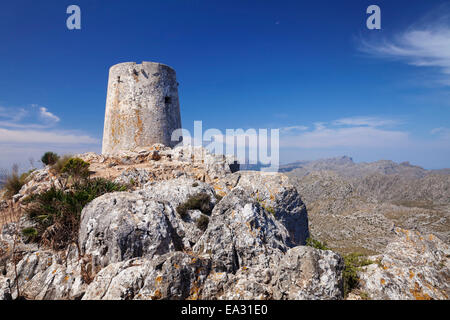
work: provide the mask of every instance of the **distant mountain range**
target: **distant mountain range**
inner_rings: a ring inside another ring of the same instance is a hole
[[[311,161],[299,161],[281,166],[279,170],[289,176],[307,207],[313,236],[332,245],[339,251],[360,251],[379,252],[390,240],[389,235],[394,225],[427,233],[433,233],[446,242],[450,244],[450,169],[427,170],[419,166],[412,165],[408,162],[397,163],[389,160],[384,160],[368,163],[355,163],[349,156]]]
[[[333,171],[345,177],[361,177],[373,174],[379,174],[388,175],[399,174],[406,177],[417,178],[422,178],[429,174],[450,174],[450,168],[435,170],[428,170],[419,166],[413,165],[408,162],[397,163],[390,160],[381,160],[374,162],[367,162],[355,163],[351,157],[345,156],[311,161],[298,161],[280,166],[280,172],[295,172],[295,175],[302,176],[314,171],[322,171],[326,170]]]

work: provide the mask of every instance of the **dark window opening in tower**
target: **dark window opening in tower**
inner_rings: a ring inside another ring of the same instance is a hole
[[[167,96],[165,98],[165,104],[167,108],[171,103],[171,97]]]

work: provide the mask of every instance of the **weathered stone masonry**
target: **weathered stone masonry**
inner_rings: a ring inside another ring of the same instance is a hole
[[[174,69],[163,64],[151,62],[143,62],[139,65],[132,61],[115,65],[110,68],[106,106],[102,152],[104,154],[114,154],[124,151],[133,150],[138,147],[147,147],[157,143],[161,143],[172,148],[181,141],[171,141],[172,131],[181,128],[181,121],[178,91],[178,85]]]

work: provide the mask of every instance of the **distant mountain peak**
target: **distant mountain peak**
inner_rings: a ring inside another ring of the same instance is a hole
[[[340,157],[334,158],[331,159],[336,159],[338,162],[343,163],[354,163],[353,159],[351,159],[353,158],[345,155]]]

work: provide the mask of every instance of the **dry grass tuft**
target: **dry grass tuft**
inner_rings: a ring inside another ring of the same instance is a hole
[[[8,223],[20,221],[19,220],[22,214],[22,210],[19,204],[14,204],[12,200],[8,200],[10,201],[6,201],[6,207],[2,208],[0,206],[0,231],[4,225]]]

